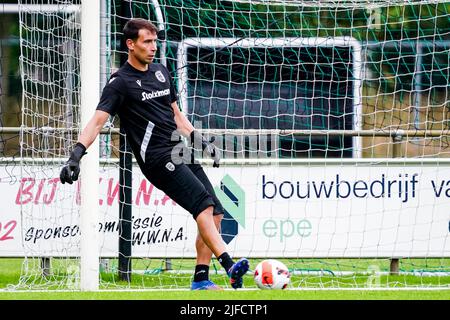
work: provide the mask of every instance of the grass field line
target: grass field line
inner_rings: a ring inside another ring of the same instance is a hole
[[[348,288],[329,287],[325,288],[288,288],[283,291],[450,291],[450,287],[422,287],[400,288],[385,288],[381,287],[363,288]],[[101,289],[97,291],[87,291],[90,292],[95,292],[99,293],[106,292],[177,292],[189,292],[193,291],[187,288],[167,289],[151,289],[148,288],[144,289]],[[59,293],[68,292],[73,293],[82,292],[84,291],[78,290],[57,290],[59,289],[51,290],[22,290],[0,289],[0,293],[54,293]],[[220,291],[228,291],[232,292],[241,291],[271,291],[269,290],[263,290],[256,288],[242,288],[238,290],[230,288],[225,288]]]
[[[398,275],[402,276],[403,275],[418,276],[437,277],[450,276],[450,271],[399,271]],[[359,276],[374,275],[387,276],[391,274],[389,271],[373,272],[366,272],[344,271],[333,271],[334,276],[344,276],[361,275]],[[290,270],[290,275],[297,275],[301,276],[308,275],[315,275],[320,276],[325,275],[329,275],[331,271],[323,270],[316,270],[312,271],[308,270]],[[173,274],[192,274],[192,270],[165,270],[164,273]],[[140,275],[152,274],[152,271],[146,270],[133,270],[131,274],[142,274]],[[213,274],[224,275],[226,271],[220,270],[216,270]],[[254,273],[251,269],[249,273]]]

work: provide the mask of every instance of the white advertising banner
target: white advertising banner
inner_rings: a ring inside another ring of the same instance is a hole
[[[226,211],[222,232],[232,256],[261,257],[450,257],[450,168],[441,166],[373,166],[368,165],[348,166],[343,165],[301,166],[251,166],[245,165],[205,169]],[[61,185],[57,170],[35,169],[27,175],[2,167],[0,171],[0,257],[25,256],[79,256],[79,184]],[[133,257],[195,257],[196,224],[190,214],[149,183],[135,166],[133,170],[132,207],[133,213]],[[102,168],[100,182],[99,253],[105,257],[118,257],[119,199],[118,168]]]

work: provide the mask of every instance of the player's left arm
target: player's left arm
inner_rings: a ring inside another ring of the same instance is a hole
[[[204,138],[201,133],[196,130],[191,123],[181,111],[180,111],[176,102],[171,103],[174,112],[174,116],[178,131],[185,137],[189,138],[192,145],[196,148],[201,146],[202,150],[207,152],[208,155],[214,160],[213,167],[219,167],[220,157],[219,152],[213,143],[215,137],[212,137],[209,141]]]
[[[177,128],[181,135],[185,137],[189,138],[194,129],[193,125],[191,123],[186,117],[179,109],[177,102],[172,102],[171,106],[172,106],[174,113],[175,122],[177,126]]]

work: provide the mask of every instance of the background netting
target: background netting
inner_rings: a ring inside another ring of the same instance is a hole
[[[445,185],[449,167],[436,159],[448,158],[450,44],[450,2],[412,1],[405,5],[403,1],[184,1],[112,1],[104,1],[101,20],[101,88],[126,57],[121,40],[121,28],[130,17],[148,18],[161,29],[158,62],[168,66],[178,90],[180,107],[195,126],[216,135],[224,160],[220,169],[206,168],[213,184],[227,206],[222,232],[232,255],[250,257],[254,267],[261,258],[272,257],[282,260],[293,273],[291,287],[371,287],[448,286],[450,282],[448,252],[448,214],[444,213],[448,196],[413,199],[406,200],[399,181],[409,181],[416,172],[420,181],[434,181],[417,187],[417,194],[449,193]],[[63,186],[58,183],[59,170],[78,138],[80,101],[80,1],[56,1],[20,0],[20,70],[22,81],[21,121],[15,124],[3,106],[10,105],[0,90],[0,122],[3,127],[20,125],[20,167],[18,157],[7,162],[4,177],[17,177],[18,195],[15,204],[21,207],[21,238],[25,257],[20,284],[27,288],[75,288],[78,280],[79,230],[79,191],[76,185]],[[190,216],[152,186],[134,166],[131,202],[133,256],[131,283],[118,281],[119,175],[120,135],[112,131],[101,135],[100,225],[101,288],[123,287],[144,288],[188,288],[194,267],[196,226]],[[339,183],[337,176],[355,181],[391,181],[392,193],[376,192],[366,197],[336,197],[325,204],[317,191]],[[220,286],[229,286],[219,264],[213,259],[211,275]],[[400,258],[399,269],[392,274],[391,260]],[[288,195],[294,197],[309,189],[309,196],[285,201]],[[19,149],[12,145],[4,155],[19,155]],[[118,129],[121,123],[115,117],[107,126]],[[1,76],[5,74],[4,56],[0,55]],[[251,277],[245,277],[245,286],[254,287]],[[2,133],[0,147],[10,137]],[[388,159],[399,158],[394,165]],[[261,189],[266,197],[261,202]]]

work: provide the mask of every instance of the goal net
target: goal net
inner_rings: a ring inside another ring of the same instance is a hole
[[[378,1],[212,1],[102,1],[100,58],[101,89],[127,56],[121,41],[123,24],[131,17],[147,18],[160,28],[157,62],[168,66],[178,91],[178,104],[196,128],[213,137],[223,156],[220,168],[212,168],[210,159],[200,159],[226,211],[220,231],[232,257],[249,257],[252,270],[263,259],[274,258],[286,263],[291,273],[290,288],[450,287],[449,184],[449,109],[450,3],[443,1]],[[80,265],[80,191],[78,185],[60,185],[59,171],[80,133],[80,48],[81,42],[80,1],[20,0],[21,68],[23,86],[21,144],[20,184],[16,204],[20,205],[20,243],[9,251],[11,256],[24,256],[20,288],[78,288]],[[98,245],[100,288],[144,288],[189,289],[195,264],[196,223],[189,214],[145,179],[128,151],[118,118],[112,118],[100,137],[100,153]],[[210,278],[226,289],[231,286],[216,259],[211,260]],[[246,288],[256,287],[250,272],[243,282]]]

